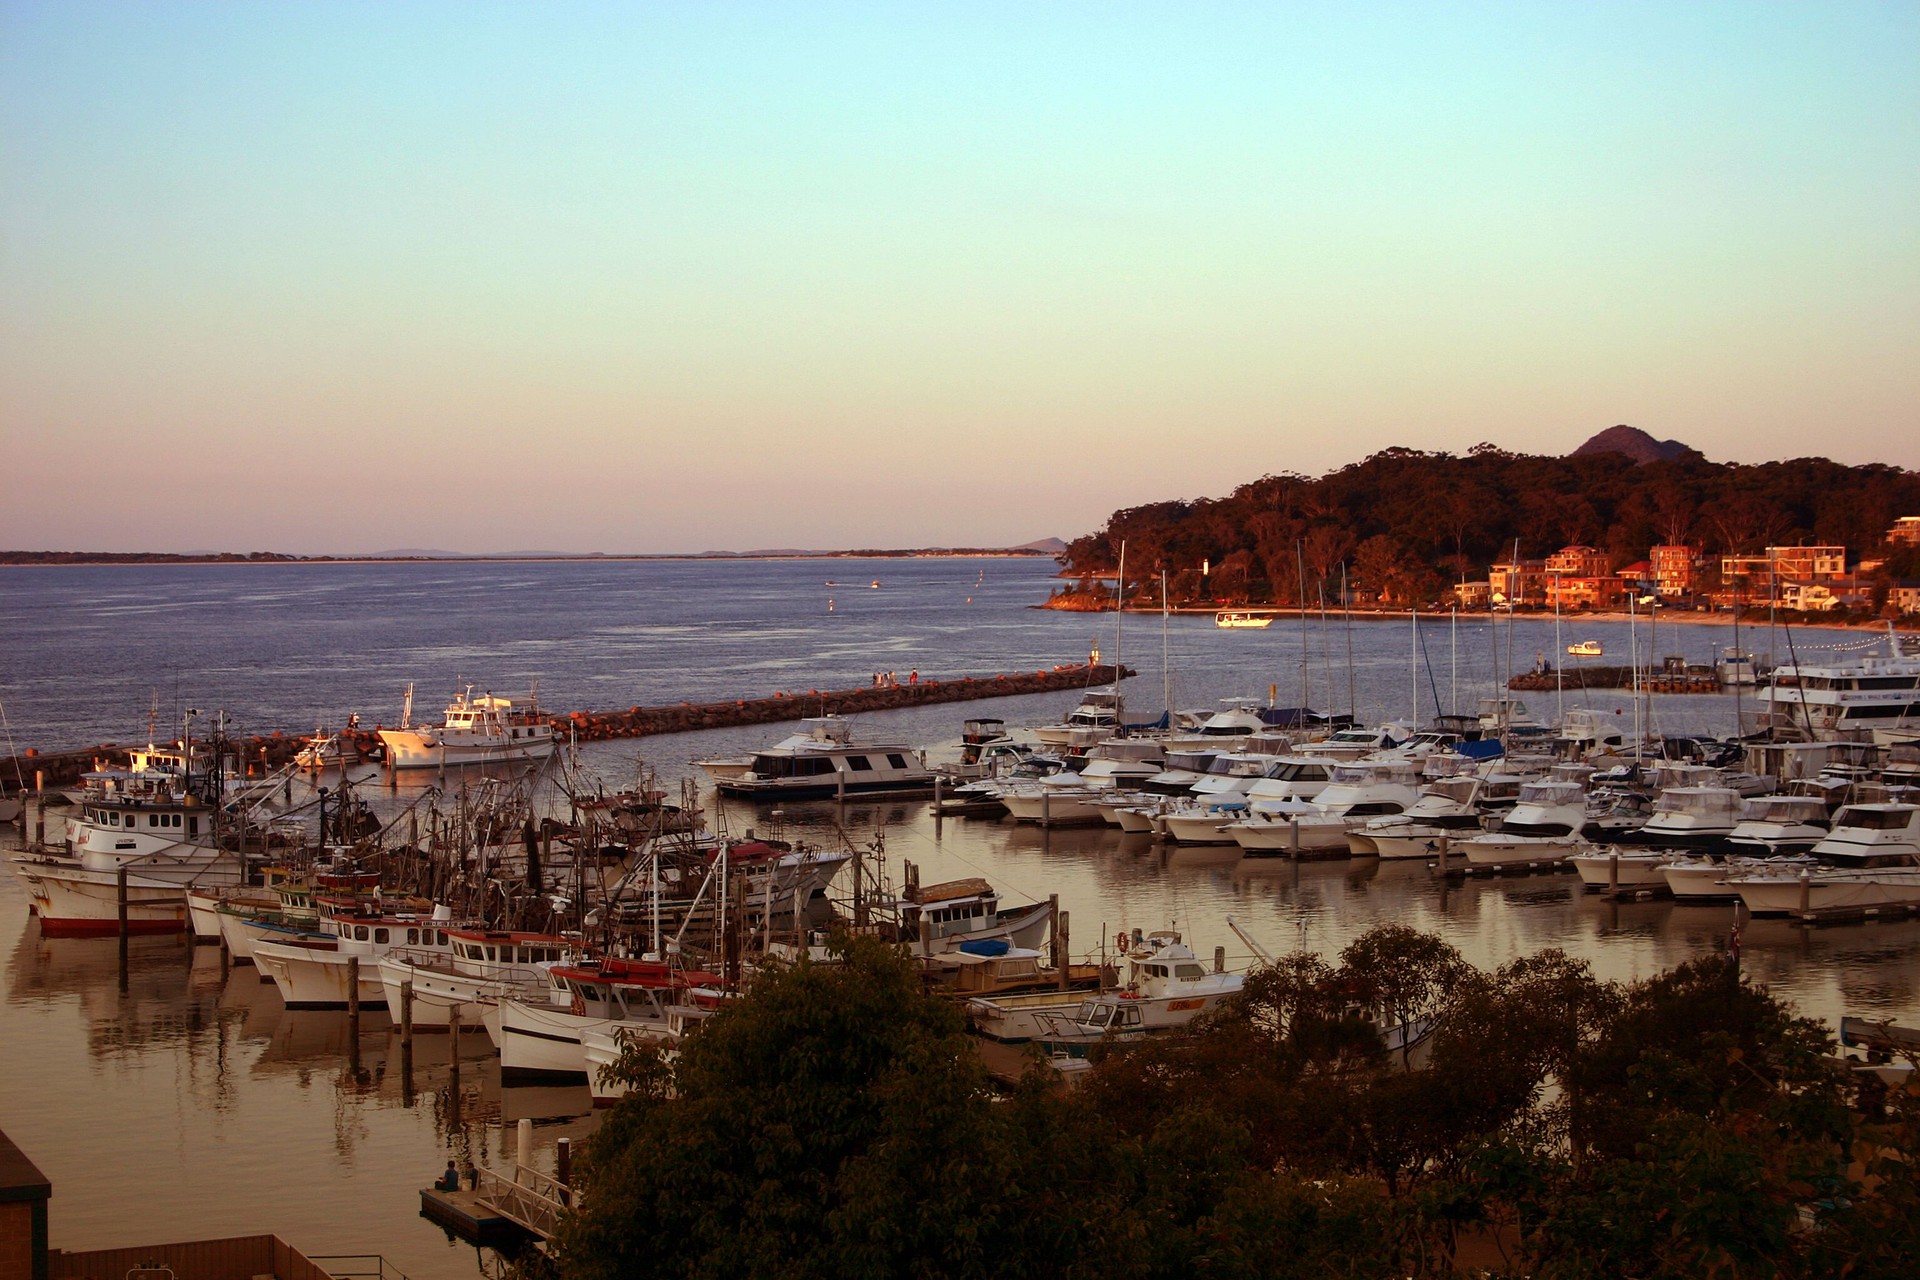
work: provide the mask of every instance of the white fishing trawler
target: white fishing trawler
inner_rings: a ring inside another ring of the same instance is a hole
[[[392,769],[430,768],[439,766],[546,760],[554,752],[556,741],[553,726],[540,712],[536,692],[525,705],[488,693],[475,695],[471,684],[455,695],[447,707],[440,726],[411,726],[414,686],[409,684],[405,694],[400,728],[378,730]]]
[[[25,886],[44,933],[81,936],[117,933],[120,928],[120,875],[125,871],[128,933],[177,933],[190,927],[187,891],[195,886],[239,884],[243,874],[240,857],[217,841],[215,826],[218,809],[197,791],[172,789],[193,784],[192,776],[154,773],[135,783],[118,774],[83,791],[80,805],[67,816],[65,851],[42,850],[12,859],[12,867]]]

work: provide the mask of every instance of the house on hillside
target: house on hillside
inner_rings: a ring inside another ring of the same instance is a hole
[[[1896,519],[1886,535],[1886,541],[1893,544],[1920,545],[1920,516],[1901,516]]]
[[[1649,553],[1650,576],[1655,584],[1655,592],[1662,600],[1688,596],[1693,593],[1695,548],[1686,545],[1670,544],[1653,546]]]

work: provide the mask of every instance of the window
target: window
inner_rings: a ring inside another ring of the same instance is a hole
[[[890,753],[887,758],[890,765],[894,768],[905,770],[908,766],[907,761],[903,755],[896,753]]]
[[[150,828],[158,826],[160,820],[159,815],[148,814],[148,825]]]
[[[863,755],[850,755],[845,758],[849,770],[856,771],[870,771],[872,766],[867,756]]]
[[[443,931],[436,934],[438,946],[446,947],[448,940],[447,935]]]
[[[384,944],[389,942],[389,930],[384,927],[374,929],[373,941],[380,944]]]
[[[419,941],[419,929],[410,927],[407,931],[407,941],[408,945],[417,945]]]
[[[357,926],[354,930],[354,935],[355,939],[363,942],[368,940],[369,936],[369,932],[367,926]]]

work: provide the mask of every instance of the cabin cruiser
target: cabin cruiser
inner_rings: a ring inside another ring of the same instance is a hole
[[[1312,851],[1348,851],[1347,832],[1371,818],[1402,813],[1418,801],[1419,773],[1410,761],[1352,761],[1333,766],[1331,782],[1319,791],[1310,806],[1287,800],[1249,799],[1250,814],[1244,819],[1228,824],[1227,831],[1248,857]]]
[[[1754,693],[1761,727],[1779,735],[1819,741],[1849,739],[1887,744],[1920,736],[1920,653],[1915,652],[1916,639],[1898,635],[1889,623],[1884,654],[1791,661],[1776,667],[1767,686]]]
[[[1684,904],[1728,901],[1739,898],[1738,892],[1727,884],[1728,878],[1786,873],[1795,874],[1802,868],[1816,868],[1822,864],[1807,854],[1785,854],[1774,856],[1699,854],[1682,854],[1667,862],[1660,868],[1668,889],[1677,902]]]
[[[1210,775],[1214,761],[1228,751],[1226,747],[1182,748],[1176,745],[1166,752],[1161,770],[1140,784],[1142,790],[1164,796],[1188,795],[1195,785]]]
[[[1384,725],[1373,728],[1351,726],[1337,730],[1323,739],[1299,744],[1293,751],[1297,755],[1331,761],[1353,761],[1377,752],[1390,750],[1400,745],[1403,737],[1395,731],[1402,726]]]
[[[1757,915],[1829,910],[1863,910],[1920,906],[1920,805],[1896,803],[1846,805],[1834,816],[1831,834],[1812,848],[1810,855],[1822,865],[1815,869],[1759,870],[1725,879],[1728,887],[1737,892],[1749,911]]]
[[[1376,817],[1346,834],[1350,852],[1389,859],[1426,858],[1434,854],[1439,839],[1457,840],[1479,833],[1488,810],[1498,795],[1510,803],[1517,799],[1522,780],[1508,776],[1466,774],[1432,780],[1423,786],[1416,801],[1401,814]]]
[[[1035,728],[1034,736],[1043,748],[1078,753],[1084,752],[1096,743],[1113,736],[1121,730],[1122,698],[1117,686],[1103,689],[1089,689],[1082,695],[1079,703],[1060,724]]]
[[[934,776],[923,755],[901,742],[855,742],[850,721],[836,714],[801,719],[802,730],[747,757],[695,761],[695,765],[707,773],[720,793],[761,800],[814,799],[846,796],[915,793],[930,790]]]
[[[1588,847],[1580,832],[1586,819],[1585,794],[1577,783],[1553,780],[1524,783],[1515,807],[1502,819],[1498,829],[1452,843],[1452,850],[1465,856],[1470,864],[1483,866],[1560,860]]]
[[[1829,809],[1821,797],[1807,794],[1786,794],[1751,798],[1744,801],[1740,820],[1726,838],[1728,850],[1742,854],[1763,857],[1808,852],[1831,832]]]
[[[536,694],[525,706],[490,693],[475,695],[471,684],[456,694],[446,709],[440,726],[413,728],[411,722],[414,689],[410,683],[405,693],[400,727],[378,731],[390,768],[401,769],[522,761],[541,761],[551,756],[557,744],[552,723],[540,713]]]
[[[1663,789],[1657,797],[1647,821],[1636,831],[1622,834],[1617,838],[1624,842],[1663,849],[1712,848],[1723,845],[1742,818],[1745,798],[1732,788],[1717,786],[1683,786]]]
[[[1079,771],[1063,771],[1029,782],[1000,788],[999,796],[1009,815],[1017,822],[1031,822],[1046,825],[1094,824],[1107,820],[1100,804],[1121,792],[1133,789],[1161,770],[1157,762],[1098,754],[1081,761]]]

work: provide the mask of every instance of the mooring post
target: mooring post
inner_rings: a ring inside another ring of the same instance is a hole
[[[450,1006],[448,1012],[448,1023],[450,1054],[450,1084],[454,1114],[454,1119],[458,1119],[460,1107],[460,1005],[456,1003]]]
[[[128,866],[123,862],[116,869],[117,897],[119,978],[121,990],[125,992],[128,982],[129,927],[128,876]]]
[[[571,1140],[567,1137],[560,1137],[556,1144],[556,1179],[561,1185],[560,1198],[562,1205],[570,1205],[571,1159]]]
[[[401,1017],[400,1026],[403,1051],[410,1054],[412,1048],[413,1034],[412,1018],[414,989],[412,979],[402,981],[400,989],[401,1003]]]
[[[1058,973],[1058,990],[1065,991],[1070,988],[1070,920],[1068,912],[1058,909],[1058,894],[1050,895],[1050,901],[1055,907],[1058,923],[1055,940],[1054,957]]]
[[[1297,815],[1289,818],[1290,844],[1293,857],[1297,861],[1302,857],[1303,851],[1300,845]]]
[[[532,1150],[533,1126],[531,1118],[522,1118],[517,1121],[516,1136],[516,1163],[519,1168],[532,1169]],[[519,1182],[517,1175],[514,1181]]]
[[[1051,827],[1050,805],[1051,799],[1051,791],[1045,788],[1046,783],[1042,782],[1041,803],[1041,825],[1044,830]]]
[[[347,958],[347,1008],[349,1020],[350,1034],[357,1046],[360,1011],[360,992],[359,985],[361,958],[355,954]]]
[[[1617,894],[1619,890],[1619,852],[1617,846],[1611,846],[1608,863],[1608,887],[1610,893]]]
[[[1214,973],[1219,974],[1224,973],[1225,954],[1225,950],[1224,946],[1217,945],[1215,949],[1214,960]]]
[[[1803,922],[1810,917],[1810,910],[1811,876],[1809,871],[1803,869],[1799,875],[1799,885],[1798,916]]]
[[[936,773],[934,777],[934,791],[933,814],[935,818],[937,830],[943,815],[943,775]]]

